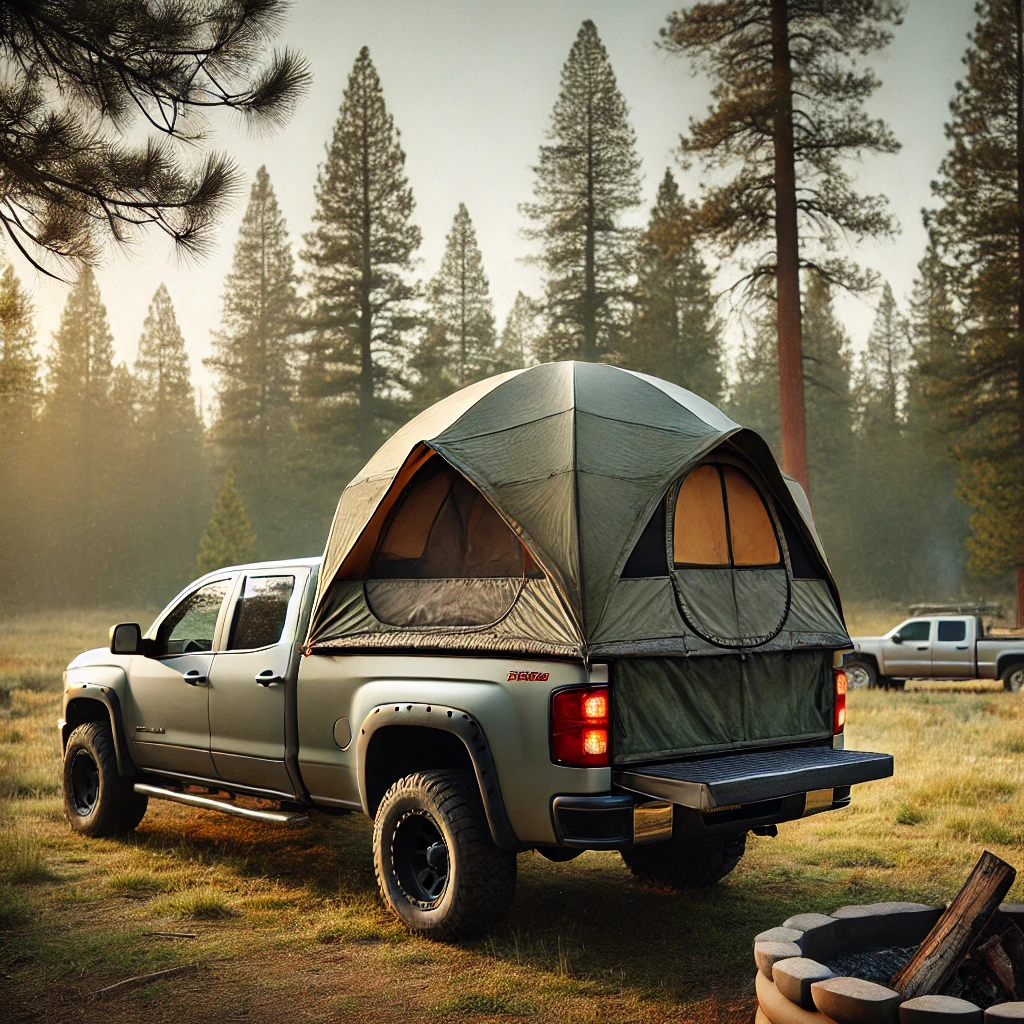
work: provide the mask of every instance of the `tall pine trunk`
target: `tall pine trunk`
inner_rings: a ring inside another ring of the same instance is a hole
[[[1024,450],[1024,0],[1016,0],[1014,5],[1016,61],[1016,121],[1017,137],[1016,154],[1018,275],[1017,280],[1017,326],[1016,349],[1017,403],[1019,443]],[[1016,625],[1024,628],[1024,562],[1018,562],[1016,569]]]
[[[783,468],[809,492],[803,377],[798,237],[794,148],[792,81],[787,8],[787,0],[772,0],[771,18],[773,83],[775,96],[774,152],[777,316],[779,393]]]

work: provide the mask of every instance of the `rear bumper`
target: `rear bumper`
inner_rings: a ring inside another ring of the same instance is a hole
[[[820,747],[807,747],[621,769],[612,773],[617,792],[599,796],[556,796],[551,804],[554,827],[559,845],[580,849],[625,849],[644,843],[668,839],[674,832],[694,835],[746,831],[848,806],[852,785],[892,776],[894,763],[890,755]]]

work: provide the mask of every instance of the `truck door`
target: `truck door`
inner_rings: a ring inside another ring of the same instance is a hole
[[[287,770],[285,721],[287,682],[292,666],[294,638],[309,569],[298,567],[284,571],[265,569],[248,573],[240,581],[225,631],[226,637],[210,671],[210,720],[212,757],[221,779],[241,785],[293,795],[294,787]]]
[[[938,619],[936,637],[932,644],[932,674],[935,679],[956,679],[971,678],[975,675],[974,660],[974,645],[969,638],[969,622],[967,618],[944,619]]]
[[[885,642],[883,652],[884,674],[898,678],[928,678],[931,674],[931,648],[932,620],[926,619],[905,621]],[[892,637],[897,634],[901,637],[898,644]]]
[[[156,654],[152,657],[134,656],[130,665],[129,708],[129,732],[136,762],[142,767],[207,778],[216,777],[211,755],[208,709],[208,681],[225,603],[234,582],[234,575],[227,575],[222,579],[209,582],[191,591],[163,617],[156,630]]]

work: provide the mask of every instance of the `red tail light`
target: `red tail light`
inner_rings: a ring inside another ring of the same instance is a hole
[[[833,733],[837,734],[843,731],[846,719],[846,704],[848,684],[847,677],[843,669],[837,668],[834,672],[835,691],[833,725]]]
[[[590,686],[565,689],[553,693],[551,703],[551,742],[552,758],[556,763],[579,767],[596,767],[610,765],[609,724],[609,696],[607,686]]]

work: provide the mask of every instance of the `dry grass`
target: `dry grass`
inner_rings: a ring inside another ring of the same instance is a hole
[[[59,667],[84,646],[100,644],[115,614],[0,619],[0,665],[13,685],[0,719],[0,954],[5,1019],[81,1021],[427,1021],[675,1021],[750,1020],[752,1005],[751,936],[799,910],[830,910],[845,903],[890,898],[948,900],[985,846],[1011,862],[1024,861],[1024,700],[987,683],[927,684],[899,693],[857,691],[850,696],[849,746],[890,751],[898,758],[896,779],[857,788],[851,809],[781,826],[777,840],[749,838],[747,857],[725,883],[705,893],[669,894],[637,884],[614,854],[589,853],[568,864],[553,865],[534,853],[521,856],[517,900],[509,919],[482,941],[444,946],[408,937],[376,901],[370,852],[370,824],[360,816],[317,820],[301,830],[281,830],[156,802],[135,835],[120,841],[88,841],[70,833],[61,817],[57,783]],[[186,963],[202,963],[203,971],[110,997],[98,1008],[82,995],[132,975]],[[47,650],[44,686],[31,673],[36,650]],[[159,938],[156,931],[188,932],[196,939]]]

